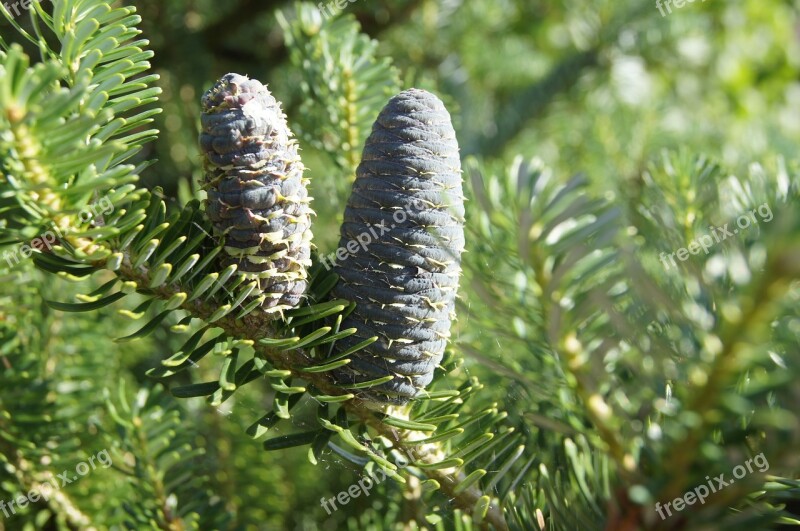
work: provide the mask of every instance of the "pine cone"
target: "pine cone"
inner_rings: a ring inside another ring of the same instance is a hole
[[[377,335],[380,340],[354,354],[350,363],[334,372],[335,381],[345,385],[373,380],[388,375],[395,376],[392,381],[366,389],[365,399],[384,403],[403,404],[431,382],[434,370],[441,361],[450,333],[460,275],[460,256],[464,248],[462,180],[458,145],[448,112],[437,97],[423,90],[409,89],[392,98],[379,115],[366,144],[345,212],[339,249],[349,249],[347,257],[335,264],[335,271],[341,277],[331,296],[357,302],[356,309],[343,321],[341,329],[356,327],[358,333],[336,342],[335,349],[341,352],[366,339]]]
[[[202,107],[200,145],[205,157],[204,187],[207,191],[206,214],[214,227],[215,236],[224,242],[223,267],[234,263],[247,277],[259,279],[261,291],[267,296],[262,308],[272,313],[298,306],[307,285],[307,269],[310,265],[311,229],[311,209],[297,143],[292,137],[279,103],[259,81],[235,74],[226,74],[202,97]]]

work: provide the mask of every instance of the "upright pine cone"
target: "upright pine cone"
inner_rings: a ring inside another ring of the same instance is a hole
[[[370,337],[379,336],[378,341],[354,354],[350,363],[334,372],[335,380],[344,385],[374,380],[391,374],[391,381],[366,389],[365,398],[382,403],[403,404],[431,382],[434,370],[441,361],[449,337],[460,276],[460,256],[464,248],[464,211],[459,149],[449,113],[437,97],[423,90],[409,89],[392,98],[379,115],[366,144],[344,215],[339,252],[348,251],[346,258],[336,263],[335,272],[341,277],[331,296],[357,302],[356,308],[343,322],[341,328],[357,328],[357,333],[336,342],[335,349],[341,352]]]
[[[261,82],[236,74],[226,74],[202,98],[200,146],[205,156],[205,171],[204,186],[207,191],[206,214],[214,226],[215,236],[224,242],[223,266],[235,263],[248,277],[259,279],[261,291],[267,297],[262,307],[271,313],[296,307],[307,287],[307,268],[310,264],[311,219],[312,211],[306,187],[308,181],[303,176],[304,167],[298,154],[298,148],[279,104]]]

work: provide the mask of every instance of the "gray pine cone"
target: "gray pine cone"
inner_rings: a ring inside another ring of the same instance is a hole
[[[341,352],[376,334],[380,340],[354,354],[350,363],[334,372],[335,381],[344,385],[369,381],[389,375],[395,376],[392,381],[366,389],[363,398],[382,403],[403,404],[431,382],[434,370],[441,361],[450,333],[460,275],[460,256],[464,248],[464,210],[459,148],[449,114],[441,101],[434,95],[422,90],[409,89],[392,98],[379,115],[366,144],[345,212],[339,249],[348,249],[348,257],[336,263],[335,272],[341,277],[331,296],[357,302],[356,309],[342,322],[341,329],[356,327],[359,332],[336,342],[335,349]]]
[[[234,263],[247,277],[259,279],[261,292],[267,296],[262,308],[272,313],[298,306],[307,286],[307,268],[310,264],[312,210],[297,146],[279,104],[261,82],[236,74],[226,74],[202,98],[200,146],[205,156],[204,187],[207,191],[206,214],[215,228],[215,236],[224,242],[223,267]]]

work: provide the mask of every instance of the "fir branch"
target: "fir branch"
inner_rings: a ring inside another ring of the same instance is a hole
[[[305,380],[327,395],[342,396],[349,393],[331,381],[327,373],[310,373],[302,370],[318,363],[302,349],[285,351],[261,345],[258,340],[274,337],[277,331],[272,318],[265,312],[256,310],[239,319],[229,315],[214,322],[214,326],[222,329],[226,335],[237,339],[251,341],[258,356],[268,361],[276,370],[289,372],[292,377]],[[355,398],[342,403],[347,412],[369,426],[378,434],[391,441],[396,448],[410,458],[414,454],[409,443],[415,432],[389,426],[377,420],[370,402]],[[440,484],[443,492],[454,501],[455,506],[472,513],[480,499],[487,495],[475,486],[462,492],[455,489],[466,477],[462,471],[449,469],[442,470],[425,468],[423,473]],[[151,272],[145,267],[134,268],[127,256],[116,273],[122,281],[135,283],[138,287],[150,284]],[[180,308],[204,323],[218,310],[214,303],[198,300],[183,303]],[[170,300],[182,291],[179,286],[165,285],[155,289],[139,288],[140,293],[164,300]],[[496,530],[508,529],[501,506],[492,503],[488,509],[486,519]],[[420,460],[435,465],[447,452],[443,445],[432,443]],[[99,269],[105,267],[105,262],[92,264]]]

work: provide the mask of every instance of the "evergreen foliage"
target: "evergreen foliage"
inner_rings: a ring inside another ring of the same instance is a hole
[[[0,3],[0,279],[0,502],[16,502],[15,511],[0,515],[0,529],[710,529],[761,529],[800,524],[800,426],[796,408],[800,395],[800,211],[799,129],[784,113],[797,113],[798,43],[790,40],[798,15],[787,1],[767,10],[754,0],[733,6],[691,4],[665,18],[635,2],[421,1],[357,3],[333,17],[306,3],[181,1],[133,7],[93,0],[34,2],[21,14]],[[390,97],[410,85],[441,94],[461,141],[466,213],[463,271],[451,341],[407,404],[376,406],[368,391],[393,379],[342,379],[342,369],[374,352],[380,334],[359,327],[366,305],[341,292],[343,270],[328,271],[321,258],[332,248],[373,122]],[[268,82],[298,136],[318,214],[305,296],[273,314],[266,295],[236,261],[224,261],[225,244],[204,212],[199,146],[200,96],[224,72],[234,70]],[[701,503],[674,504],[701,485],[721,486]],[[62,486],[45,498],[28,496],[54,481]],[[691,131],[692,113],[708,121],[701,132]]]

